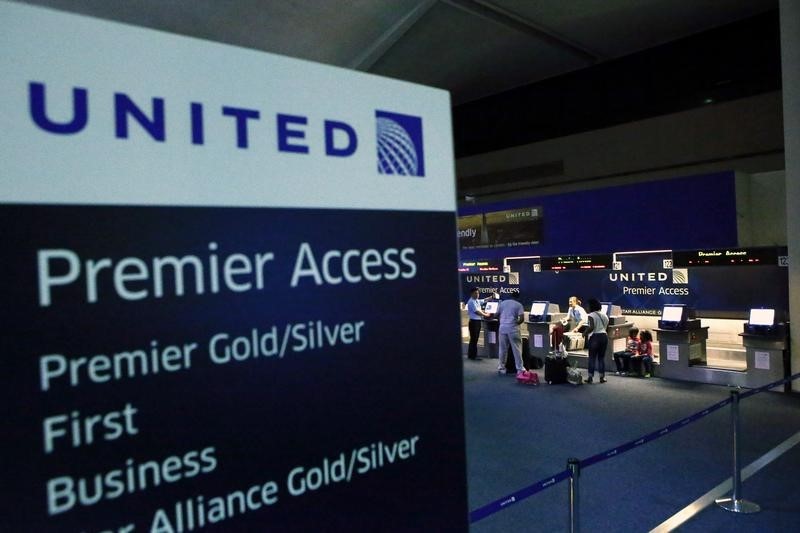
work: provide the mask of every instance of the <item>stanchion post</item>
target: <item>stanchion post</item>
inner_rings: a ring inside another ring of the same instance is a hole
[[[567,467],[570,473],[569,484],[569,533],[579,533],[579,489],[580,461],[576,458],[568,458]]]
[[[740,424],[739,421],[739,403],[740,399],[738,390],[731,390],[731,417],[732,437],[733,459],[733,490],[730,498],[721,498],[716,500],[716,504],[728,511],[739,513],[755,513],[760,511],[760,507],[758,504],[742,499],[742,492],[739,435]]]

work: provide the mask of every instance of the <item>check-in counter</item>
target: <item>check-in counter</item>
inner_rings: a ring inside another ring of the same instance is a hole
[[[626,319],[621,313],[621,308],[618,306],[612,306],[612,313],[609,317],[609,324],[606,329],[608,341],[604,357],[605,373],[612,373],[615,368],[613,358],[613,353],[625,349],[626,340],[630,331],[634,324]],[[570,352],[569,357],[580,368],[588,368],[588,347],[583,350]]]
[[[719,354],[735,351],[735,348],[717,345],[707,346],[709,327],[700,327],[698,319],[696,326],[680,330],[662,329],[654,329],[659,343],[659,364],[654,365],[654,372],[658,377],[713,384],[750,388],[754,388],[783,379],[789,371],[788,350],[788,340],[784,329],[782,335],[768,334],[739,333],[745,349],[744,361],[736,365],[721,365],[720,362],[727,360]]]
[[[544,360],[551,351],[550,341],[551,330],[554,325],[550,322],[527,322],[525,326],[527,330],[529,352],[531,356]]]
[[[788,375],[788,339],[786,335],[774,336],[740,333],[746,352],[747,367],[744,387],[752,388],[759,387],[782,379]]]
[[[625,350],[630,330],[634,325],[633,323],[626,320],[623,323],[611,324],[607,328],[607,333],[609,340],[606,351],[605,362],[607,370],[608,371],[609,365],[614,365],[613,358],[613,353],[617,351],[621,351]]]
[[[707,361],[707,353],[706,342],[708,338],[708,327],[703,327],[697,320],[697,325],[680,330],[664,329],[655,329],[659,346],[659,364],[654,370],[659,377],[671,378],[692,381],[698,381],[697,377],[698,371],[704,372]]]
[[[626,322],[607,327],[608,341],[604,357],[605,369],[606,373],[612,373],[615,369],[613,358],[613,352],[624,350],[624,342],[634,324],[630,322]],[[578,351],[573,351],[569,352],[570,361],[574,361],[579,368],[588,368],[588,348]],[[623,341],[622,348],[620,348],[620,343],[615,341]]]
[[[478,356],[486,358],[498,358],[499,352],[499,319],[483,319],[482,324],[483,344],[479,346],[479,351]]]
[[[552,352],[551,341],[551,336],[553,329],[562,319],[566,317],[566,313],[559,313],[557,305],[551,304],[555,311],[547,315],[547,320],[543,321],[526,322],[525,327],[527,331],[527,338],[530,356],[543,360]]]

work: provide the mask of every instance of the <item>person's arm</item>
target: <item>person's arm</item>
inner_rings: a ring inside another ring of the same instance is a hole
[[[579,315],[579,319],[577,323],[572,332],[577,332],[581,326],[588,324],[588,316],[585,310],[581,306],[576,306],[575,309]]]
[[[483,318],[490,316],[490,315],[486,313],[480,308],[480,304],[481,300],[476,299],[472,299],[468,304],[468,307],[472,305],[474,312],[480,316],[485,317]]]
[[[523,323],[524,321],[524,308],[521,308],[519,315],[517,317],[517,324],[519,325]]]

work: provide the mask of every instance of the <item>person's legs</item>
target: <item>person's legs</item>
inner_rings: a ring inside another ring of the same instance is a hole
[[[522,339],[519,331],[515,331],[515,332],[508,334],[509,342],[510,340],[512,352],[515,360],[516,371],[520,372],[525,370],[522,358]]]
[[[507,356],[508,346],[509,341],[508,334],[504,333],[499,333],[499,353],[498,368],[497,366],[498,373],[505,373]]]
[[[616,370],[618,374],[622,372],[623,365],[622,364],[622,357],[624,354],[624,352],[614,352],[613,357],[616,368]]]
[[[641,374],[642,362],[642,356],[631,356],[630,360],[632,372],[638,376],[642,375]]]
[[[596,338],[595,345],[595,353],[598,360],[598,369],[600,376],[601,382],[605,380],[605,355],[608,344],[608,335],[600,333],[592,336],[592,340]]]
[[[477,359],[477,346],[480,333],[481,329],[481,320],[470,319],[468,325],[470,340],[469,339],[468,358],[471,359]]]
[[[645,376],[648,377],[652,374],[652,357],[648,356],[646,356],[642,358],[642,360],[645,371]]]

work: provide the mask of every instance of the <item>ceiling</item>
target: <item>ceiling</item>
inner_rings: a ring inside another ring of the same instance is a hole
[[[464,103],[623,56],[777,8],[778,0],[366,0],[25,0],[30,3],[176,33],[383,75],[450,90],[454,104]]]

